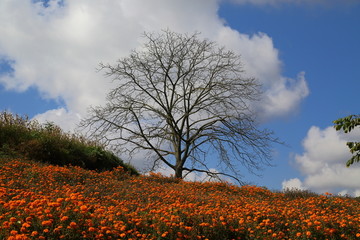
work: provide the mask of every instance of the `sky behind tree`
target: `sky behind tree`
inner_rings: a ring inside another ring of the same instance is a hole
[[[80,0],[76,1],[56,0],[45,1],[15,0],[2,0],[0,6],[0,109],[27,115],[40,121],[53,121],[66,130],[73,130],[90,105],[104,104],[106,94],[114,85],[97,69],[99,62],[114,63],[117,59],[128,55],[131,49],[140,48],[142,41],[141,35],[145,31],[156,32],[167,28],[177,32],[188,33],[201,32],[200,36],[217,42],[241,55],[246,74],[257,78],[263,85],[263,98],[256,106],[260,126],[271,129],[286,145],[274,146],[274,167],[265,169],[261,178],[244,172],[245,179],[255,184],[273,189],[280,189],[284,187],[296,187],[321,192],[327,191],[338,193],[360,195],[360,164],[355,164],[350,168],[345,167],[346,160],[350,157],[345,142],[349,139],[360,138],[359,130],[347,135],[335,131],[332,126],[332,120],[351,114],[358,114],[357,102],[360,84],[360,27],[360,5],[358,1],[315,0],[190,0],[181,1],[155,0]],[[140,157],[132,162],[136,166],[143,165]]]

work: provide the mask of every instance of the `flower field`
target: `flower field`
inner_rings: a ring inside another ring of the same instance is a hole
[[[179,181],[154,174],[150,176],[129,176],[120,167],[114,170],[100,173],[83,169],[79,167],[60,167],[19,159],[0,159],[0,238],[9,240],[22,239],[360,239],[360,202],[354,198],[336,197],[331,195],[295,196],[288,193],[275,193],[265,189],[253,186],[239,187],[222,183],[198,183]]]

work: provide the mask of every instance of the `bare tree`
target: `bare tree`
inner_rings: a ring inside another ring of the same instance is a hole
[[[168,29],[159,34],[149,33],[144,34],[146,42],[142,50],[134,51],[127,57],[121,59],[114,65],[100,63],[100,68],[117,83],[117,87],[111,90],[107,97],[107,105],[91,108],[89,118],[83,121],[83,125],[91,128],[91,133],[95,136],[100,136],[107,142],[116,142],[119,150],[131,154],[140,149],[149,151],[155,158],[154,166],[162,162],[175,171],[175,178],[182,178],[192,171],[205,173],[212,177],[226,176],[231,177],[240,182],[240,175],[237,167],[239,163],[252,172],[259,169],[262,164],[270,165],[270,144],[275,141],[270,131],[257,129],[255,117],[250,108],[250,102],[258,100],[260,93],[260,86],[255,79],[242,76],[243,71],[239,56],[209,40],[200,40],[197,33],[190,35],[174,33]],[[217,152],[218,166],[222,172],[209,170],[207,159],[209,155]]]

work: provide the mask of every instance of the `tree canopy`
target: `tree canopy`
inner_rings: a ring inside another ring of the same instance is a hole
[[[346,133],[347,133],[351,132],[354,128],[360,125],[360,115],[349,115],[349,116],[342,118],[340,118],[332,122],[335,124],[334,126],[337,131],[342,130]],[[360,142],[347,142],[347,145],[351,153],[354,154],[347,162],[346,165],[348,167],[355,163],[360,161]]]
[[[114,64],[100,64],[100,69],[117,84],[108,94],[106,105],[90,108],[90,117],[83,121],[83,126],[89,127],[93,136],[102,138],[105,142],[115,143],[120,152],[132,155],[138,150],[148,151],[148,156],[153,156],[154,168],[162,163],[174,170],[175,178],[182,178],[191,172],[203,172],[212,177],[226,176],[231,177],[240,182],[241,175],[238,166],[242,166],[253,173],[264,165],[271,166],[271,143],[276,142],[271,131],[258,128],[255,115],[251,108],[252,102],[259,99],[261,86],[255,79],[244,76],[240,56],[206,39],[199,39],[199,33],[190,35],[176,33],[169,30],[158,33],[144,33],[146,42],[141,50],[135,50],[127,57],[121,58]],[[215,157],[217,161],[216,171],[211,170],[209,166],[210,159]]]

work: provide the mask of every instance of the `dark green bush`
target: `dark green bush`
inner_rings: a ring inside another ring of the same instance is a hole
[[[110,152],[105,150],[103,146],[95,142],[74,134],[64,133],[61,128],[52,123],[40,124],[36,121],[31,121],[26,117],[11,114],[3,111],[0,115],[0,155],[15,156],[22,156],[39,161],[61,166],[68,165],[80,166],[87,169],[105,171],[121,166],[131,174],[138,175],[138,173],[134,168],[127,164]]]

